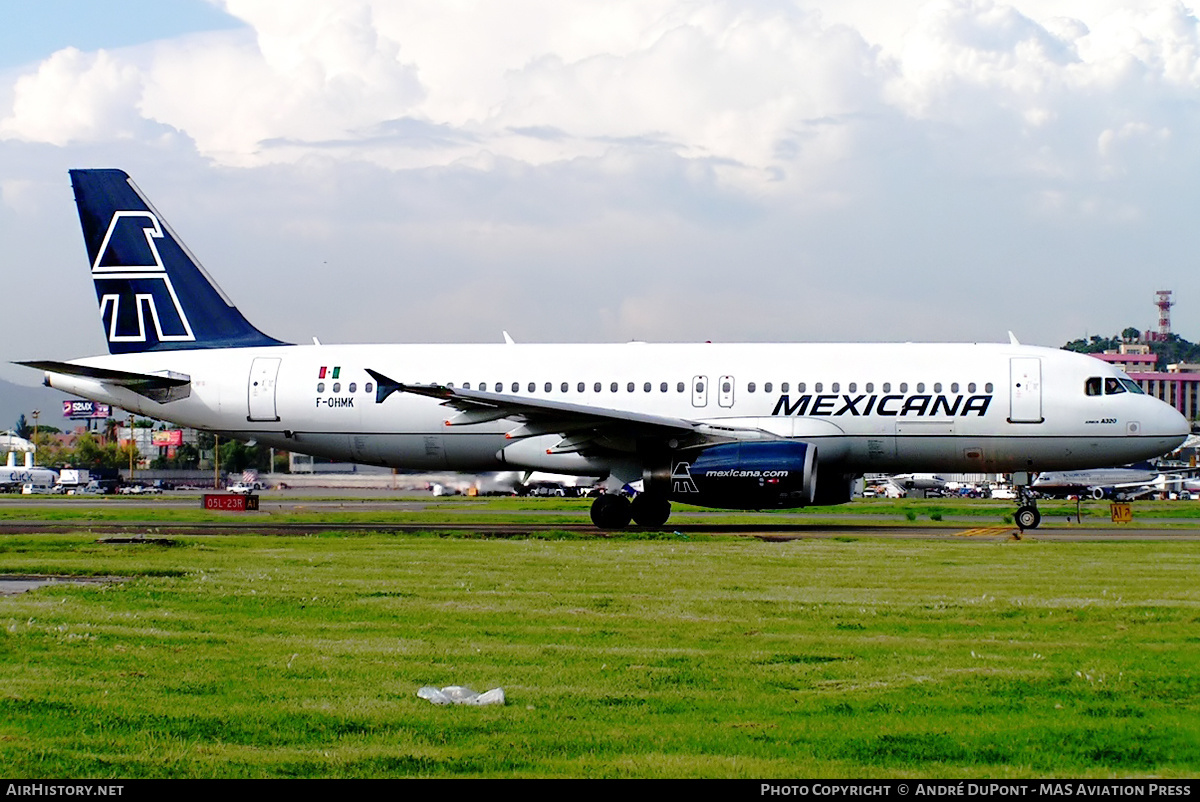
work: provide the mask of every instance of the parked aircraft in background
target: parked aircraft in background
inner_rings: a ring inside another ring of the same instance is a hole
[[[1150,458],[1175,449],[1189,433],[1188,422],[1170,406],[1144,394],[1123,372],[1088,356],[1011,342],[1003,344],[702,344],[542,345],[289,345],[259,332],[230,302],[124,172],[117,170],[72,170],[71,176],[110,355],[72,360],[23,362],[44,372],[47,385],[147,416],[279,448],[336,459],[427,471],[539,471],[598,477],[607,491],[594,501],[590,517],[600,527],[661,526],[670,514],[672,501],[734,509],[786,508],[849,501],[854,480],[865,472],[1015,472],[1023,493],[1016,520],[1023,529],[1036,526],[1040,517],[1028,488],[1028,471],[1078,469]],[[631,500],[620,491],[641,480],[643,490]]]
[[[921,491],[926,494],[931,492],[940,495],[946,491],[947,483],[943,477],[932,473],[905,473],[889,476],[888,481],[904,493],[915,490]]]
[[[1119,500],[1130,500],[1165,491],[1172,478],[1177,482],[1182,482],[1183,474],[1179,472],[1163,472],[1146,463],[1136,465],[1075,471],[1051,471],[1038,474],[1031,488],[1042,496],[1063,498],[1071,496],[1087,497],[1098,500],[1108,498]]]
[[[0,492],[22,492],[22,488],[28,485],[36,488],[36,492],[51,492],[56,488],[59,475],[57,471],[49,468],[39,467],[34,464],[34,454],[31,450],[25,452],[22,466],[17,464],[15,451],[8,451],[6,459],[6,465],[0,472]]]

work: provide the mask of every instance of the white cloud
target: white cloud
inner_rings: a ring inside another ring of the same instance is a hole
[[[55,53],[0,92],[0,150],[15,167],[0,186],[6,204],[51,198],[40,171],[100,162],[127,167],[235,297],[267,316],[263,328],[286,337],[492,339],[500,328],[527,329],[527,339],[847,338],[985,337],[1016,325],[1024,339],[1060,341],[1080,317],[1061,311],[1083,285],[1111,287],[1122,297],[1094,302],[1128,325],[1144,304],[1131,277],[1200,293],[1200,282],[1177,270],[1193,247],[1180,233],[1199,186],[1200,31],[1189,7],[1150,0],[922,1],[701,2],[690,0],[351,2],[226,0],[247,28],[185,36],[124,50]],[[344,324],[328,313],[331,274],[352,288],[371,287]],[[222,273],[246,258],[260,268]],[[286,290],[287,310],[272,308]]]

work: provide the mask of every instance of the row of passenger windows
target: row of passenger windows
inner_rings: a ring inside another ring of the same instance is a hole
[[[791,382],[778,383],[778,393],[788,393],[792,391]],[[776,383],[767,382],[762,385],[762,393],[776,392]],[[816,382],[812,387],[812,391],[819,394],[827,391],[824,382]],[[841,383],[834,382],[828,385],[828,393],[843,392]],[[795,393],[808,393],[808,383],[800,382],[795,385]],[[859,383],[850,381],[844,390],[850,393],[859,392]],[[527,393],[538,393],[538,383],[530,382],[524,387]],[[644,393],[654,392],[655,385],[651,382],[645,382],[640,386]],[[575,386],[575,392],[583,393],[587,391],[588,383],[579,381]],[[658,385],[658,392],[665,393],[670,392],[670,383],[661,381]],[[505,383],[496,382],[490,386],[494,392],[505,392]],[[544,382],[541,392],[554,393],[554,382]],[[557,386],[559,392],[566,393],[571,391],[571,383],[563,382]],[[758,392],[757,382],[748,382],[745,387],[746,393]],[[687,386],[685,382],[680,381],[675,384],[675,393],[685,393]],[[612,382],[607,386],[610,393],[620,392],[621,386],[619,382]],[[635,382],[626,382],[625,392],[636,392],[639,385]],[[880,385],[881,392],[888,393],[892,392],[893,383],[885,382]],[[863,385],[863,392],[875,393],[875,383],[868,382]],[[592,392],[600,393],[605,390],[602,382],[593,382]],[[513,393],[520,393],[522,386],[519,382],[512,382],[509,389]],[[926,393],[926,383],[918,382],[915,386],[915,393]],[[971,382],[966,385],[966,393],[977,393],[977,383]],[[910,387],[906,381],[898,384],[898,392],[907,393]],[[933,393],[943,393],[943,383],[937,382],[932,385]],[[705,393],[705,387],[703,381],[698,381],[694,389],[696,393]],[[949,392],[960,393],[960,383],[954,382],[949,385]],[[721,391],[727,393],[734,389],[728,381],[722,383]],[[482,391],[488,391],[488,382],[480,382],[475,386]],[[992,383],[985,383],[983,392],[992,393],[994,388]],[[463,389],[472,389],[472,384],[468,381],[462,385]]]
[[[333,382],[331,389],[331,393],[340,393],[342,389],[341,382]],[[357,385],[354,381],[347,385],[347,392],[352,393],[357,392]],[[364,392],[370,394],[373,390],[373,383],[367,382],[363,388]],[[318,393],[324,393],[326,386],[324,382],[318,382],[316,389]]]
[[[1128,383],[1131,392],[1142,392],[1140,388],[1130,380],[1107,378],[1104,387],[1105,394],[1125,392],[1120,383]],[[1101,395],[1101,378],[1095,377],[1087,380],[1087,395]],[[761,392],[770,393],[777,391],[775,382],[764,382]],[[824,382],[815,382],[811,388],[818,395],[827,391]],[[792,392],[791,382],[778,383],[778,393]],[[800,382],[795,385],[795,393],[808,393],[808,383]],[[842,393],[841,383],[833,382],[827,387],[830,393]],[[557,390],[563,394],[571,391],[571,383],[561,381]],[[525,391],[530,394],[538,392],[538,383],[530,382],[525,385]],[[490,385],[493,391],[499,393],[505,392],[505,383],[495,382]],[[643,392],[650,393],[656,388],[653,382],[645,382],[640,385]],[[668,393],[671,388],[669,382],[659,382],[657,388],[660,393]],[[522,392],[522,384],[513,381],[508,389],[514,394]],[[674,384],[675,393],[684,393],[688,385],[681,381]],[[554,393],[554,382],[544,382],[541,392]],[[859,392],[858,382],[849,382],[845,391],[851,393]],[[748,382],[745,387],[747,393],[758,392],[757,382]],[[612,382],[607,386],[610,393],[620,392],[621,383]],[[875,393],[875,383],[868,382],[863,385],[863,392]],[[885,382],[880,385],[880,392],[892,393],[892,383]],[[587,391],[587,382],[577,382],[575,392],[582,393]],[[591,390],[596,393],[603,393],[604,385],[600,382],[594,382]],[[631,393],[636,392],[638,383],[626,382],[625,391]],[[915,393],[926,393],[926,383],[918,382],[915,386]],[[960,393],[960,383],[954,382],[949,385],[949,393]],[[330,392],[339,393],[343,390],[341,382],[333,382]],[[704,381],[698,381],[694,389],[699,395],[705,392]],[[910,390],[907,381],[898,384],[898,392],[906,393]],[[977,384],[972,382],[966,385],[966,393],[977,393]],[[722,383],[721,391],[728,394],[733,389],[729,381]],[[943,383],[934,382],[932,392],[943,393]],[[351,381],[346,388],[349,393],[357,393],[357,384]],[[326,392],[326,382],[317,382],[317,393]],[[482,391],[488,391],[489,382],[480,382],[475,386]],[[367,382],[362,389],[367,393],[373,392],[373,383]],[[984,392],[993,393],[993,383],[984,384]],[[472,382],[462,383],[462,389],[472,389]]]

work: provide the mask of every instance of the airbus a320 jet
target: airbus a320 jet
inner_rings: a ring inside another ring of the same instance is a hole
[[[1020,487],[1019,527],[1035,528],[1041,518],[1027,487],[1030,473],[1117,465],[1159,456],[1179,446],[1190,432],[1188,422],[1171,407],[1143,393],[1124,373],[1089,356],[1009,342],[997,344],[570,344],[296,345],[267,336],[247,321],[123,171],[88,169],[70,171],[109,354],[72,360],[21,362],[44,372],[47,385],[139,414],[274,447],[344,461],[427,471],[483,472],[515,469],[599,477],[606,492],[594,500],[590,516],[598,527],[662,526],[674,501],[720,509],[777,509],[848,502],[855,478],[867,472],[1013,472]]]

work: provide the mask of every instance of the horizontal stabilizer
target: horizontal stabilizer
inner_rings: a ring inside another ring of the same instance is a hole
[[[87,366],[55,361],[26,361],[15,363],[48,372],[92,379],[108,385],[123,387],[158,403],[166,403],[188,397],[190,393],[190,376],[169,371],[147,374]]]

